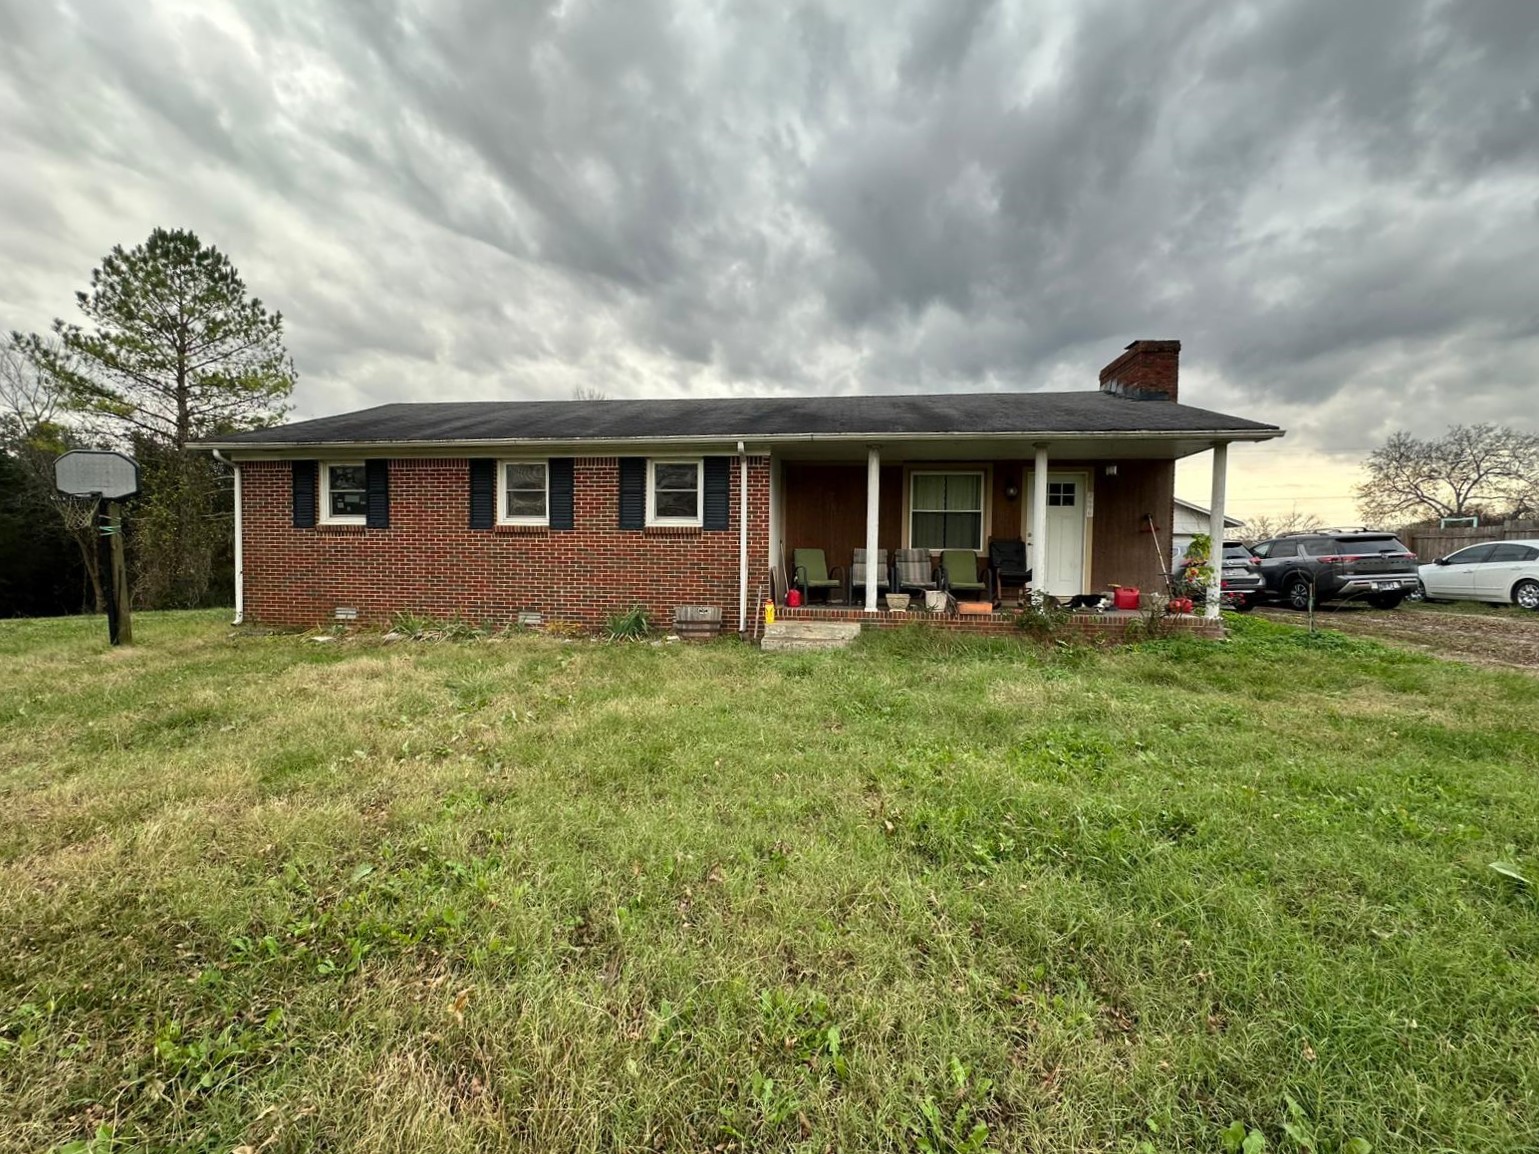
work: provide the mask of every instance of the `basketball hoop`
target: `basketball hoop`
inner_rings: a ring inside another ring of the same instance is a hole
[[[55,476],[58,502],[67,525],[81,530],[94,526],[98,536],[98,566],[107,613],[110,644],[132,644],[128,589],[123,544],[123,517],[119,501],[139,493],[139,468],[137,462],[123,453],[101,450],[72,450],[55,459]]]

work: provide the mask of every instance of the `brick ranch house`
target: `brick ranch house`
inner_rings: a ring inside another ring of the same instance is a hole
[[[1206,451],[1214,453],[1213,524],[1223,526],[1227,445],[1282,436],[1278,427],[1178,403],[1179,341],[1137,341],[1101,371],[1099,391],[1027,393],[396,404],[205,440],[200,445],[232,463],[236,481],[236,619],[304,628],[339,618],[377,623],[400,611],[502,624],[524,613],[593,627],[639,603],[661,623],[681,604],[718,606],[724,631],[750,624],[763,596],[785,599],[787,564],[795,548],[822,548],[830,566],[850,567],[853,550],[969,546],[983,559],[991,538],[1025,539],[1031,564],[1045,590],[1060,597],[1126,583],[1152,589],[1163,583],[1147,513],[1169,548],[1175,460]],[[860,607],[877,613],[874,585]]]

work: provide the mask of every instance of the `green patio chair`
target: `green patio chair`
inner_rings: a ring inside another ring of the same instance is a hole
[[[834,591],[843,587],[843,568],[835,565],[831,570],[827,565],[824,550],[812,548],[793,549],[793,564],[792,585],[801,591],[804,603],[810,603],[813,590],[822,590],[826,601]]]
[[[989,593],[988,573],[980,578],[977,554],[973,550],[959,549],[942,550],[939,569],[941,586],[959,600],[994,600]]]

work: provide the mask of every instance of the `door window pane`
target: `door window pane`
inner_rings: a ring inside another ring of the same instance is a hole
[[[1049,507],[1075,507],[1077,498],[1077,482],[1058,482],[1050,481],[1048,484],[1047,503]]]

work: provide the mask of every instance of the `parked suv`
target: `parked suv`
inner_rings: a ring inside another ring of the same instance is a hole
[[[1301,610],[1309,607],[1312,586],[1315,602],[1365,600],[1376,608],[1392,609],[1419,587],[1416,557],[1393,533],[1325,530],[1280,536],[1253,546],[1251,552],[1260,559],[1266,588],[1263,595]]]

